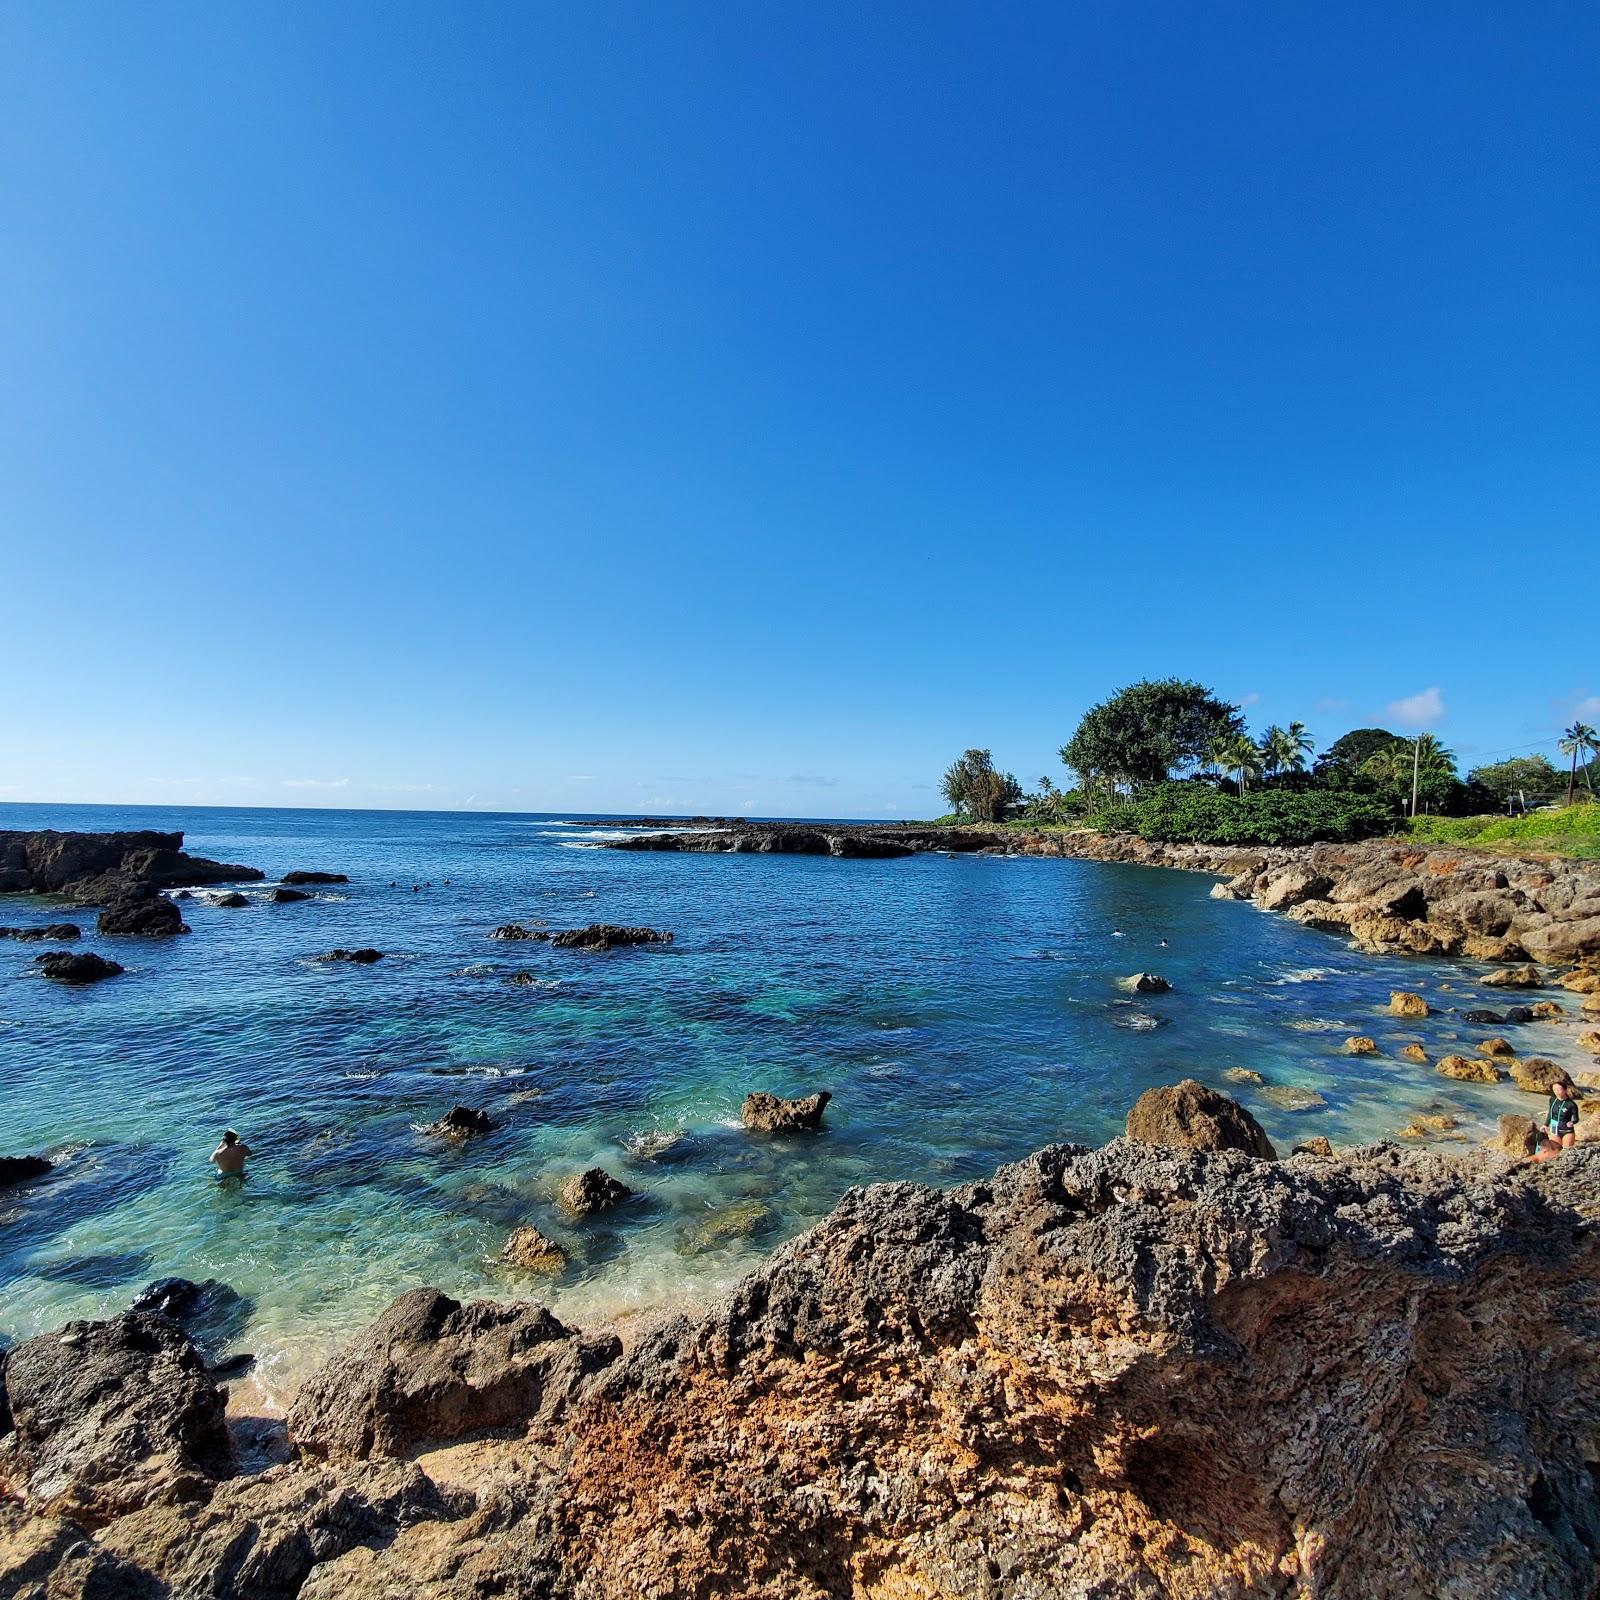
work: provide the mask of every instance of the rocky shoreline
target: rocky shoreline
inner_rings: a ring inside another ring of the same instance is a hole
[[[1039,856],[1165,867],[1205,873],[1227,880],[1213,891],[1219,898],[1245,899],[1311,926],[1348,935],[1362,948],[1493,961],[1578,962],[1600,957],[1600,863],[1559,858],[1502,856],[1388,840],[1271,848],[1154,843],[1132,835],[1104,835],[1091,830],[1020,830],[1003,828],[730,824],[723,827],[637,835],[600,842],[601,849],[710,853],[805,853],[847,858],[890,858],[928,852]]]
[[[1600,1289],[1600,1151],[1586,1147],[1544,1166],[1374,1147],[1277,1159],[1241,1108],[1195,1084],[1143,1096],[1124,1137],[1099,1150],[1058,1145],[950,1192],[898,1183],[858,1190],[705,1313],[668,1321],[625,1352],[611,1335],[574,1331],[535,1303],[460,1305],[433,1289],[412,1290],[304,1387],[288,1421],[293,1460],[247,1472],[217,1384],[174,1321],[146,1311],[69,1327],[11,1349],[0,1371],[0,1591],[36,1600],[119,1596],[619,1600],[643,1596],[988,1596],[998,1600],[1237,1596],[1578,1598],[1596,1587]]]

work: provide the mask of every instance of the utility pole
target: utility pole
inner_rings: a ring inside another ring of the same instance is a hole
[[[1415,817],[1417,813],[1420,752],[1420,742],[1421,734],[1414,742],[1413,778],[1411,804],[1411,817]]]

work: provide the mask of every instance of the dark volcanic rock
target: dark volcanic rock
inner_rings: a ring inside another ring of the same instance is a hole
[[[283,904],[299,902],[315,898],[306,892],[292,888],[278,887],[273,890],[268,898],[273,904]]]
[[[330,963],[371,964],[383,959],[383,952],[371,947],[362,947],[354,949],[335,948],[316,957],[317,962]]]
[[[152,893],[146,898],[134,898],[114,904],[100,913],[97,919],[97,931],[103,935],[150,937],[170,937],[190,932],[177,905],[162,895]]]
[[[548,941],[551,936],[548,931],[530,928],[518,923],[509,923],[496,928],[489,936],[492,939],[504,941]]]
[[[106,1322],[70,1322],[61,1332],[26,1341],[5,1354],[2,1407],[10,1412],[12,1431],[0,1453],[0,1483],[37,1512],[67,1516],[91,1528],[145,1505],[203,1498],[214,1480],[232,1472],[232,1457],[222,1397],[195,1348],[168,1317],[130,1311]]]
[[[134,887],[163,888],[192,884],[261,880],[260,870],[188,856],[181,851],[183,836],[180,832],[71,833],[45,830],[32,832],[0,831],[0,891],[63,894],[81,904],[110,903],[125,898]]]
[[[196,1306],[203,1292],[200,1285],[180,1277],[169,1277],[153,1281],[135,1296],[130,1305],[132,1311],[160,1314],[179,1321]]]
[[[418,1445],[509,1427],[520,1431],[533,1421],[547,1421],[561,1414],[588,1375],[617,1359],[621,1344],[614,1336],[586,1337],[574,1333],[541,1306],[479,1302],[464,1306],[434,1289],[423,1288],[400,1296],[364,1334],[304,1383],[288,1417],[291,1435],[302,1450],[319,1457],[342,1460],[404,1455]]]
[[[630,1197],[634,1191],[601,1168],[594,1167],[570,1178],[557,1190],[557,1203],[572,1216],[584,1217],[610,1210]]]
[[[1503,1014],[1490,1009],[1478,1008],[1466,1011],[1463,1015],[1463,1020],[1469,1024],[1498,1026],[1504,1024],[1507,1019]]]
[[[1524,1025],[1535,1020],[1533,1009],[1527,1006],[1516,1005],[1507,1008],[1503,1018],[1504,1023],[1508,1025]]]
[[[0,927],[0,938],[9,938],[23,942],[67,942],[81,938],[81,929],[78,925],[69,923],[57,923],[28,928]]]
[[[348,875],[340,873],[297,869],[283,874],[281,881],[284,885],[329,884],[349,883]]]
[[[103,958],[92,952],[55,951],[45,953],[34,958],[46,978],[65,983],[84,984],[100,981],[123,973],[124,969],[119,963]]]
[[[486,1135],[494,1130],[495,1124],[486,1112],[473,1108],[457,1105],[436,1121],[426,1127],[423,1131],[451,1139],[462,1140]]]
[[[220,908],[234,909],[247,908],[251,903],[248,897],[236,891],[215,896],[211,903]]]
[[[1171,991],[1171,983],[1159,975],[1141,972],[1133,975],[1126,981],[1128,988],[1133,992],[1141,994],[1163,994]]]
[[[52,1163],[44,1157],[30,1155],[17,1157],[0,1157],[0,1188],[30,1180],[46,1174],[52,1170]]]
[[[741,1122],[746,1129],[769,1133],[809,1131],[820,1129],[823,1113],[832,1096],[831,1091],[821,1091],[808,1096],[788,1099],[761,1092],[753,1092],[747,1095],[741,1106]]]
[[[673,933],[642,927],[627,927],[605,924],[593,924],[582,928],[558,932],[549,937],[553,947],[599,950],[625,946],[657,943],[664,944],[673,942]]]
[[[1127,1137],[1141,1142],[1207,1151],[1233,1150],[1267,1160],[1276,1160],[1276,1150],[1251,1114],[1231,1099],[1189,1078],[1174,1085],[1152,1088],[1138,1098],[1127,1119]]]

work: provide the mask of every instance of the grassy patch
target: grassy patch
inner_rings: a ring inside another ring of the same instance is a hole
[[[1408,820],[1407,835],[1421,842],[1475,848],[1501,853],[1532,851],[1588,859],[1600,859],[1600,803],[1590,802],[1550,811],[1538,811],[1524,817],[1484,816],[1462,818],[1420,817]]]

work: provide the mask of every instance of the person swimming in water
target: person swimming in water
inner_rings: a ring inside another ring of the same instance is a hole
[[[221,1142],[209,1158],[221,1176],[239,1176],[243,1174],[246,1161],[252,1152],[233,1129],[224,1131]]]

